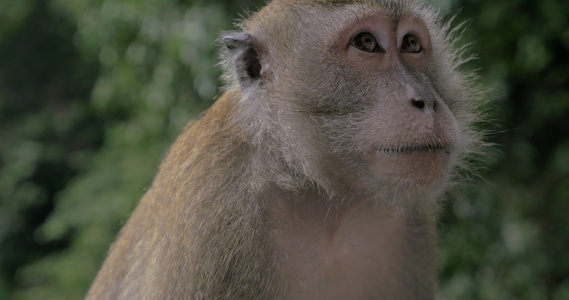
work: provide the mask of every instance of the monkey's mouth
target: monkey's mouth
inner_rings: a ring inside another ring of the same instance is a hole
[[[420,145],[404,146],[388,148],[378,148],[374,149],[374,153],[399,154],[406,154],[425,153],[432,152],[443,151],[447,154],[450,154],[450,146],[440,143],[438,144],[428,144]]]
[[[363,157],[368,164],[369,170],[379,178],[405,179],[406,181],[418,185],[426,185],[435,182],[444,175],[454,158],[453,152],[453,147],[449,140],[442,139],[433,139],[423,140],[397,145],[382,146],[378,145],[367,155]]]

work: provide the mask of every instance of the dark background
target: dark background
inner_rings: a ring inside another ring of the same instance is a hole
[[[233,20],[262,5],[262,1],[104,0],[0,0],[0,299],[81,299],[90,284],[114,236],[149,185],[163,154],[185,123],[210,105],[220,86],[216,39],[221,31],[231,29]],[[487,142],[497,144],[478,166],[475,176],[449,197],[440,224],[440,270],[441,292],[446,299],[569,299],[569,1],[549,0],[440,0],[435,4],[460,20],[469,20],[464,37],[479,58],[466,66],[476,69],[483,84],[491,88],[493,101],[486,115],[492,122]]]

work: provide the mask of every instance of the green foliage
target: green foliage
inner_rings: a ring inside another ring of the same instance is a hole
[[[181,1],[34,1],[24,0],[3,2],[0,17],[0,175],[0,299],[78,299],[84,295],[116,233],[150,183],[162,155],[187,121],[209,106],[220,87],[216,40],[221,31],[230,29],[235,15],[243,4],[236,1],[185,3]]]
[[[483,178],[460,196],[450,201],[441,228],[441,266],[442,294],[449,299],[566,299],[569,295],[569,260],[566,254],[569,243],[569,224],[565,215],[569,208],[569,122],[569,60],[566,55],[569,49],[569,3],[565,1],[546,0],[542,1],[479,1],[455,1],[455,7],[462,7],[460,16],[470,19],[464,40],[472,41],[479,58],[472,67],[480,68],[480,75],[494,91],[496,102],[490,117],[498,122],[492,137],[500,153],[499,160],[492,158],[487,161]]]
[[[0,202],[0,299],[81,299],[100,265],[113,238],[151,182],[161,157],[184,125],[210,105],[220,87],[216,40],[222,31],[230,29],[237,14],[246,12],[245,5],[254,11],[263,1],[194,1],[152,0],[145,1],[81,0],[0,0]],[[569,256],[565,255],[569,239],[569,225],[565,216],[569,208],[569,84],[569,3],[554,0],[528,1],[455,0],[442,2],[446,11],[459,11],[459,19],[470,18],[463,40],[472,41],[479,58],[467,67],[477,68],[484,83],[492,88],[496,99],[488,116],[495,121],[489,141],[496,143],[499,154],[488,155],[480,169],[481,178],[470,183],[447,202],[441,225],[440,279],[442,295],[448,299],[569,299]]]

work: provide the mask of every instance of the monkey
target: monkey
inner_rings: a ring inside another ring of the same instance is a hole
[[[436,275],[437,246],[436,228],[441,199],[480,139],[473,125],[479,116],[476,108],[482,97],[473,81],[474,73],[461,67],[465,59],[455,44],[459,35],[439,11],[427,5],[407,0],[274,0],[221,37],[224,87],[211,107],[186,127],[168,151],[152,184],[118,235],[85,299],[435,299],[438,293]]]

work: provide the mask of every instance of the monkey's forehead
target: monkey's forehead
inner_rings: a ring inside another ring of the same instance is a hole
[[[250,19],[239,25],[242,28],[247,28],[260,26],[266,29],[278,28],[279,32],[288,27],[297,28],[299,24],[289,24],[289,22],[304,23],[309,26],[320,25],[326,25],[331,22],[334,23],[344,22],[350,19],[356,20],[372,13],[380,13],[389,17],[396,23],[401,19],[403,15],[413,15],[421,19],[436,19],[437,12],[426,6],[409,0],[275,0],[261,10],[251,16]],[[322,10],[328,13],[337,12],[334,16],[326,14],[322,14]]]
[[[375,8],[379,9],[385,13],[394,16],[401,15],[404,11],[409,10],[414,6],[419,5],[415,2],[410,0],[274,0],[256,14],[256,17],[261,18],[269,17],[270,19],[275,14],[282,13],[283,11],[290,10],[316,8],[329,8],[327,9],[344,8],[349,6],[360,7]]]
[[[302,40],[301,36],[316,35],[317,39],[321,38],[328,33],[332,35],[339,35],[352,24],[361,20],[381,15],[391,20],[395,26],[404,18],[410,16],[422,21],[431,34],[437,34],[437,24],[440,19],[437,11],[423,5],[407,0],[285,0],[275,0],[260,11],[256,13],[239,25],[242,30],[277,44],[295,42]],[[312,37],[310,41],[316,41]]]

